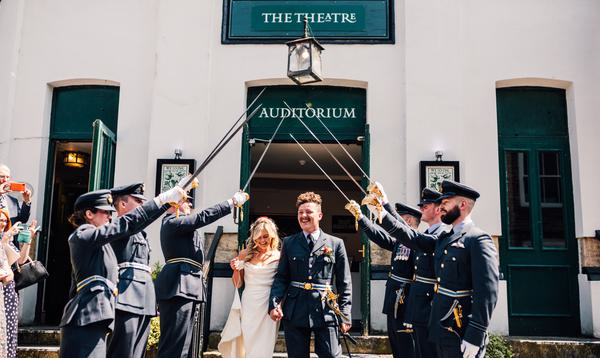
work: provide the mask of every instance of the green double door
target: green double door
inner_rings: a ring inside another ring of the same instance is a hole
[[[575,336],[580,335],[579,307],[577,273],[578,275],[577,244],[574,232],[573,201],[566,105],[564,90],[540,88],[511,88],[498,90],[499,152],[501,182],[502,210],[501,267],[508,284],[509,329],[511,335],[556,336]]]

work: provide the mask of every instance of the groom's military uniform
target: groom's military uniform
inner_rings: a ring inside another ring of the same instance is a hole
[[[391,261],[385,291],[383,308],[382,312],[387,316],[387,330],[394,357],[414,357],[414,352],[413,340],[408,331],[404,328],[403,323],[407,314],[406,310],[411,284],[413,280],[414,266],[414,251],[403,245],[379,226],[373,223],[363,215],[359,220],[359,225],[368,238],[382,248],[392,252]],[[399,218],[399,213],[392,209],[388,202],[385,206],[386,211]]]
[[[288,357],[308,357],[311,332],[315,334],[315,351],[319,357],[341,357],[338,326],[342,323],[351,324],[351,279],[348,259],[343,240],[318,230],[318,237],[314,238],[302,232],[283,239],[283,243],[280,260],[271,291],[269,303],[269,312],[281,303],[283,312],[283,320]],[[338,299],[328,303],[323,297],[330,292],[335,283]],[[335,312],[336,302],[340,311]]]
[[[436,282],[429,323],[429,340],[436,343],[439,357],[462,357],[461,348],[462,340],[480,347],[477,357],[484,357],[487,340],[487,330],[497,299],[498,279],[499,275],[496,249],[490,236],[477,227],[468,219],[453,227],[452,231],[435,236],[417,232],[401,221],[392,219],[386,214],[381,225],[392,235],[408,246],[434,255],[434,259]],[[476,191],[464,185],[450,181],[443,181],[442,186],[442,197],[462,196],[475,200],[480,196]]]

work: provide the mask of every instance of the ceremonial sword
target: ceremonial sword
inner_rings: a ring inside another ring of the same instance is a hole
[[[262,161],[274,139],[282,124],[285,118],[283,116],[279,123],[274,132],[269,140],[265,149],[261,155],[254,168],[247,180],[241,191],[245,192],[251,180],[255,174]],[[239,224],[243,219],[243,215],[242,206],[235,206],[233,213],[233,220],[235,224]]]
[[[361,172],[365,178],[367,178],[371,183],[372,181],[371,179],[362,168],[354,159],[350,154],[331,131],[320,118],[316,112],[318,111],[315,111],[315,117],[331,136],[347,155],[356,166]],[[310,108],[307,103],[305,107]]]
[[[289,135],[298,145],[313,162],[321,171],[326,177],[335,187],[342,195],[349,203],[351,201],[348,197],[339,187],[333,180],[317,162],[308,152],[296,139],[290,132]]]
[[[361,191],[363,194],[367,195],[367,193],[362,187],[354,178],[349,172],[339,161],[335,156],[307,125],[304,121],[297,116],[287,102],[283,100],[283,102],[290,111],[293,117],[295,117],[308,131],[329,154],[340,167],[352,181]]]
[[[247,113],[254,104],[263,94],[267,87],[264,87],[261,91],[253,101],[247,106],[245,110],[238,119],[226,133],[209,154],[202,163],[188,179],[181,188],[187,188],[192,182],[202,171],[239,131],[257,112],[262,106],[260,103],[238,126],[238,124]]]
[[[362,168],[355,160],[332,132],[327,126],[320,118],[315,110],[315,116],[320,123],[327,131],[355,165],[359,169],[363,175],[369,182],[367,189],[368,192],[373,194],[368,194],[363,190],[361,191],[369,197],[374,194],[374,203],[379,213],[379,221],[381,224],[381,214],[383,210],[382,201],[383,203],[383,195],[375,183],[366,173]],[[362,202],[363,205],[370,200],[366,198]],[[305,107],[310,108],[307,103]],[[303,123],[302,123],[305,127],[307,126]]]

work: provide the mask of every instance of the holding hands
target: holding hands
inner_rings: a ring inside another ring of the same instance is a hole
[[[283,313],[281,308],[281,304],[278,304],[275,308],[270,311],[270,316],[273,321],[278,321],[282,319],[283,317]]]

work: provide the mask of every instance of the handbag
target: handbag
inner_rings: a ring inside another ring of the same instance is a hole
[[[22,265],[15,264],[16,268],[13,268],[15,285],[15,289],[18,290],[28,287],[37,283],[47,278],[49,274],[44,266],[40,261],[36,260],[30,260]]]

